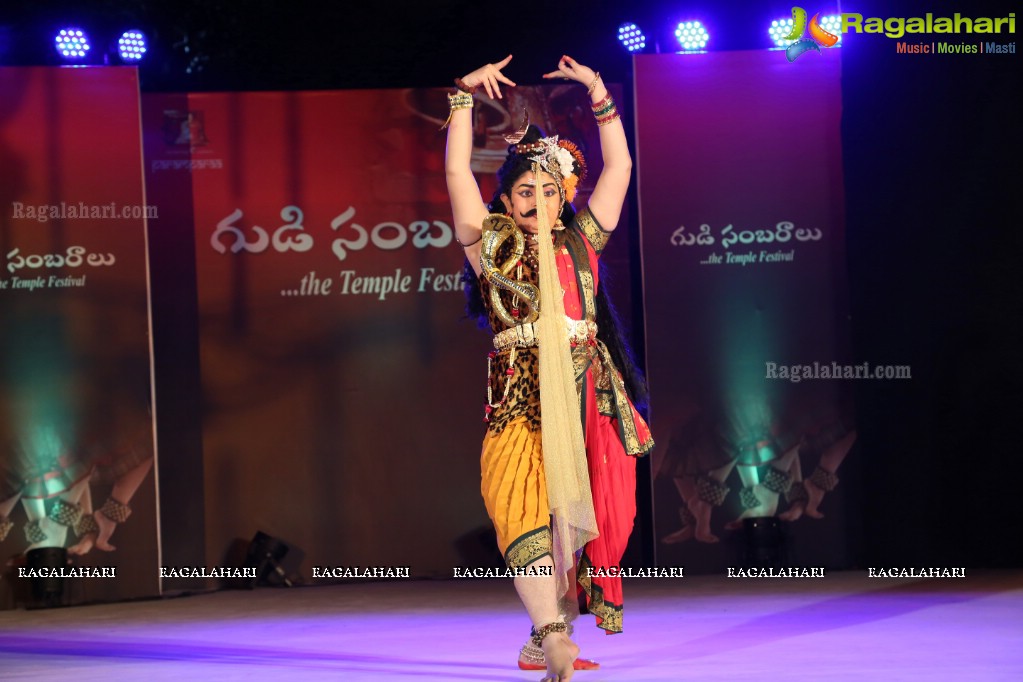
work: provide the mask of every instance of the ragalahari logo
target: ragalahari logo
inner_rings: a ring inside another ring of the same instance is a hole
[[[818,12],[807,24],[807,12],[800,7],[792,7],[793,23],[792,30],[784,39],[793,40],[797,41],[786,47],[786,56],[789,62],[793,62],[798,57],[808,51],[813,50],[820,52],[820,47],[832,47],[839,42],[839,36],[832,34],[820,26]]]

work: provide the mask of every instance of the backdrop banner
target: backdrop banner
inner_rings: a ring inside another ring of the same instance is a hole
[[[411,576],[451,577],[455,566],[501,564],[479,491],[489,334],[464,317],[463,256],[453,234],[443,168],[448,90],[190,94],[184,107],[170,96],[146,96],[147,128],[159,129],[163,144],[146,159],[151,184],[191,175],[201,362],[206,552],[209,561],[229,561],[231,548],[260,530],[288,544],[302,560],[292,566],[307,583],[347,576],[336,567],[407,567]],[[488,201],[508,146],[502,137],[518,127],[525,107],[538,125],[581,143],[593,170],[580,198],[584,203],[600,170],[597,133],[583,88],[560,86],[510,88],[503,101],[477,96],[473,167]]]
[[[158,534],[153,466],[154,452],[146,243],[146,221],[159,218],[144,201],[138,81],[134,67],[96,68],[0,68],[0,465],[0,555],[6,561],[0,586],[0,606],[108,601],[156,595],[159,591]],[[46,548],[65,548],[70,562],[60,566],[45,558],[55,552],[33,552]],[[63,576],[58,592],[39,582],[55,570]]]
[[[849,566],[849,463],[844,461],[856,438],[849,398],[854,376],[874,369],[850,363],[844,251],[840,115],[839,50],[825,50],[789,64],[781,51],[726,52],[686,55],[645,55],[635,57],[637,136],[646,331],[653,426],[658,445],[653,455],[655,521],[659,564],[684,565],[696,572],[715,572],[748,564],[835,568]]]

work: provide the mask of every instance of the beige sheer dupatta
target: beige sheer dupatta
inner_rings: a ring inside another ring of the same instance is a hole
[[[575,553],[598,535],[592,499],[574,368],[566,328],[563,298],[564,293],[558,276],[552,239],[552,221],[543,195],[540,165],[534,162],[533,170],[536,181],[538,233],[539,283],[541,307],[539,319],[535,324],[539,344],[539,378],[541,403],[542,449],[549,504],[552,516],[554,570],[556,574],[558,595],[562,598],[568,597],[574,604],[574,596],[567,593],[575,578],[570,575],[575,563]]]

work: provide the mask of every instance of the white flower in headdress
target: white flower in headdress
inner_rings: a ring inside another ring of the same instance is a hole
[[[561,146],[557,146],[555,154],[561,171],[562,179],[567,178],[573,171],[573,164],[574,160],[572,155],[569,150]]]
[[[558,144],[559,138],[557,135],[543,138],[537,142],[542,146],[540,153],[529,158],[539,164],[541,168],[549,174],[562,180],[572,174],[573,164],[572,154],[566,149]]]

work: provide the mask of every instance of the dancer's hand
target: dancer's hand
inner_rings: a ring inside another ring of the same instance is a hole
[[[475,70],[462,78],[463,83],[468,87],[482,86],[491,98],[502,98],[499,82],[515,87],[515,83],[507,78],[501,71],[512,60],[512,55],[508,55],[506,58],[495,64],[487,64]]]
[[[592,69],[579,63],[565,54],[558,63],[558,70],[543,75],[545,79],[558,78],[573,80],[588,86],[592,83],[597,74]]]

